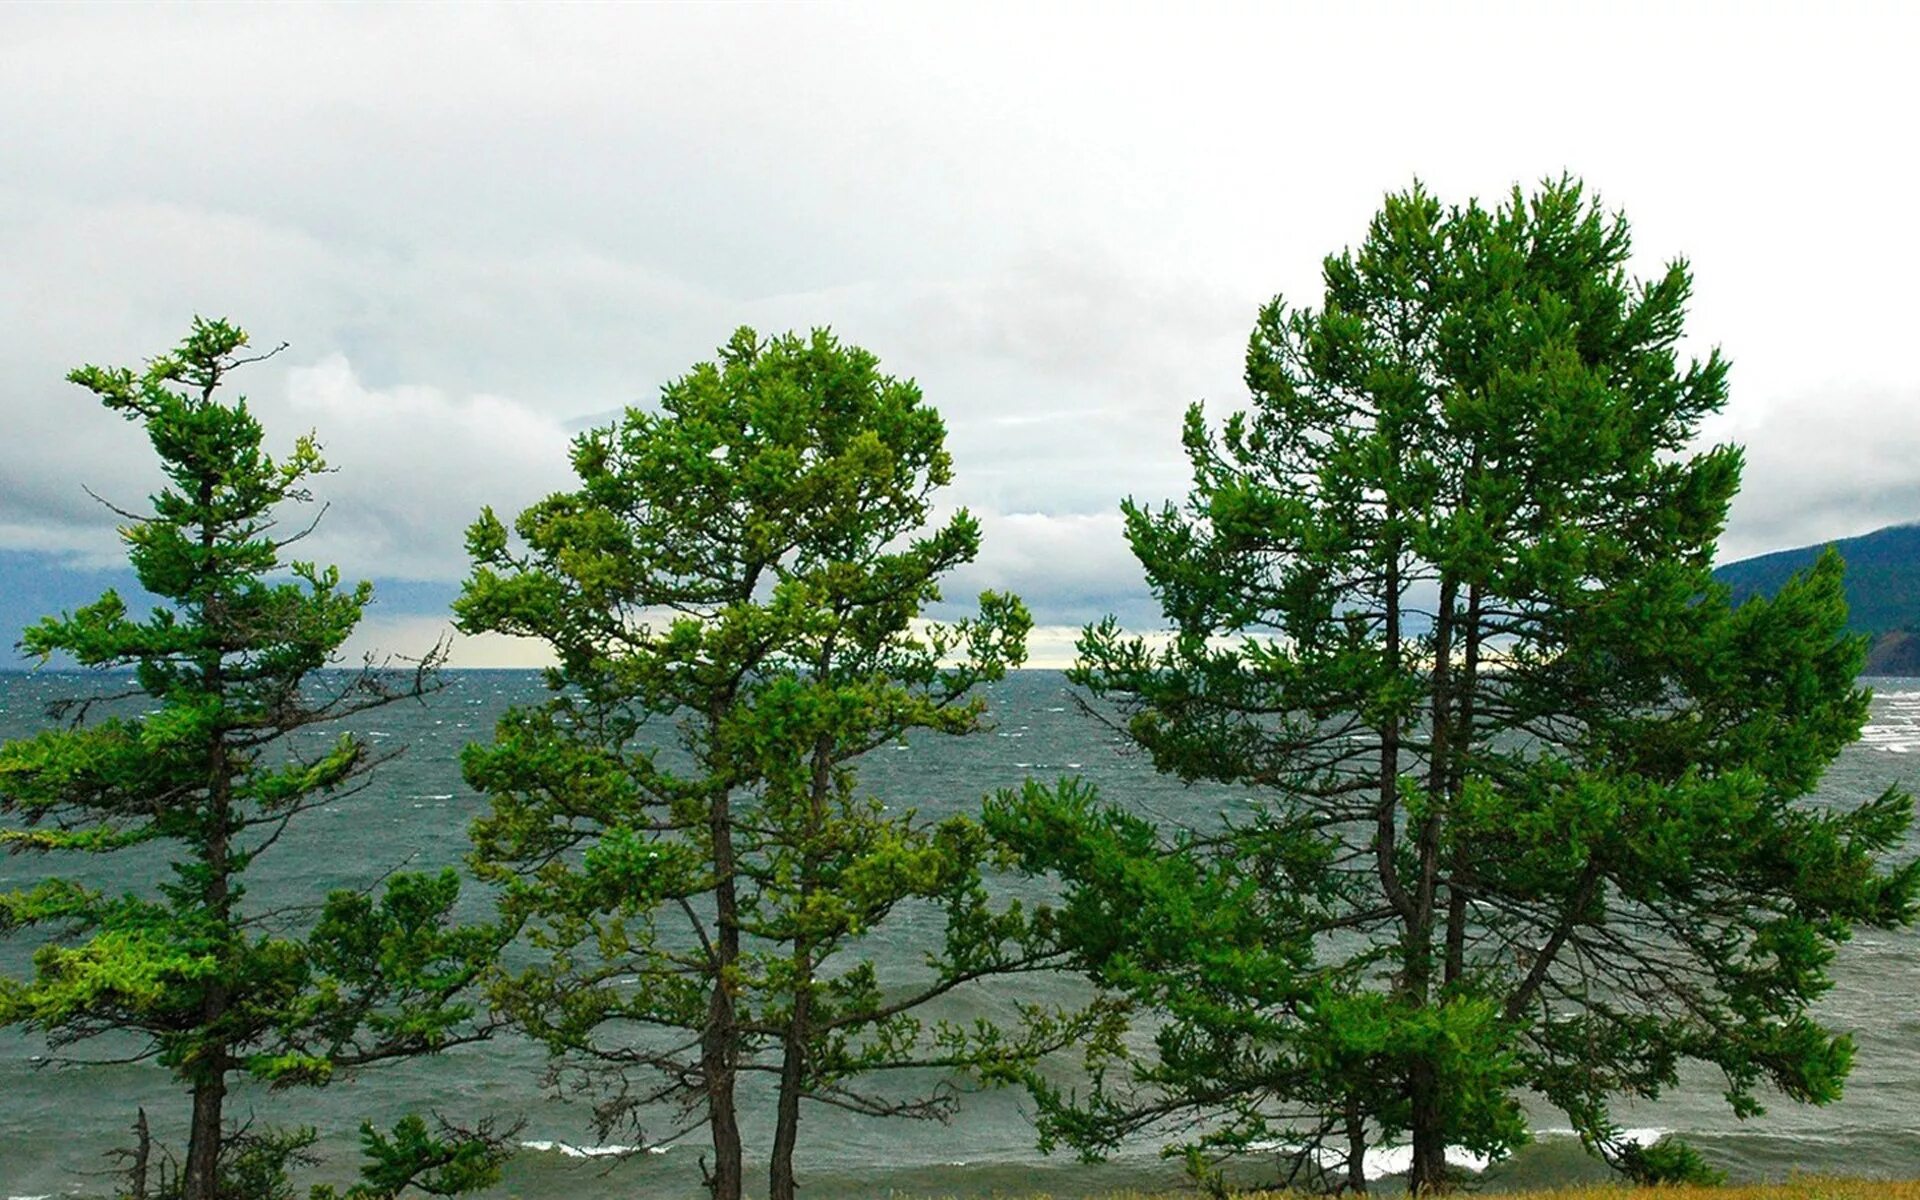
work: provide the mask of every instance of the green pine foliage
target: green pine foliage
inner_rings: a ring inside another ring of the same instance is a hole
[[[1765,1091],[1818,1104],[1838,1097],[1853,1044],[1808,1015],[1850,930],[1911,920],[1920,868],[1890,861],[1911,821],[1911,799],[1895,790],[1852,811],[1809,802],[1808,793],[1867,715],[1837,560],[1830,554],[1771,598],[1734,606],[1709,566],[1741,468],[1737,448],[1694,449],[1699,422],[1725,402],[1727,366],[1717,353],[1683,366],[1675,355],[1691,281],[1682,262],[1645,281],[1628,277],[1629,228],[1563,180],[1494,207],[1445,207],[1421,188],[1388,198],[1359,249],[1326,259],[1320,308],[1264,307],[1246,352],[1252,407],[1213,426],[1196,405],[1183,430],[1195,485],[1184,505],[1125,505],[1128,536],[1172,628],[1164,643],[1126,635],[1111,621],[1085,631],[1076,677],[1162,772],[1246,786],[1256,802],[1215,829],[1172,836],[1105,808],[1073,786],[1001,797],[989,822],[1033,870],[1058,873],[1068,890],[1062,919],[1094,979],[1161,1015],[1156,1054],[1094,1062],[1094,1087],[1074,1094],[1036,1083],[1044,1133],[1096,1153],[1132,1132],[1195,1120],[1194,1163],[1276,1142],[1294,1148],[1295,1181],[1365,1188],[1359,1164],[1368,1145],[1411,1140],[1414,1191],[1448,1185],[1447,1146],[1499,1156],[1527,1140],[1518,1097],[1530,1090],[1563,1110],[1591,1149],[1648,1178],[1699,1173],[1684,1146],[1632,1152],[1609,1114],[1615,1096],[1657,1097],[1689,1062],[1719,1070],[1735,1114],[1759,1113]]]
[[[431,1051],[480,1034],[469,986],[493,957],[498,940],[490,929],[454,926],[455,873],[394,874],[377,895],[346,891],[280,910],[249,902],[246,880],[301,815],[362,789],[381,757],[350,733],[320,744],[288,737],[431,687],[433,658],[397,674],[370,669],[321,677],[372,597],[369,584],[342,585],[337,570],[282,558],[305,530],[277,524],[288,505],[309,500],[308,482],[326,467],[310,435],[275,459],[245,401],[221,394],[228,373],[245,362],[246,334],[224,321],[195,320],[187,340],[143,369],[81,367],[69,377],[146,431],[166,479],[146,514],[122,513],[129,560],[141,586],[160,602],[140,615],[117,594],[28,628],[21,645],[43,659],[59,653],[102,673],[104,698],[143,697],[149,711],[133,717],[86,700],[61,707],[57,727],[0,748],[0,843],[62,864],[37,885],[0,896],[0,934],[39,936],[30,978],[0,980],[0,1023],[38,1030],[61,1052],[106,1034],[114,1056],[156,1061],[191,1092],[193,1107],[179,1193],[191,1200],[244,1195],[303,1146],[253,1133],[237,1140],[222,1111],[231,1081],[244,1076],[276,1087],[326,1084],[346,1068]],[[121,894],[91,886],[85,857],[158,846],[166,872]]]
[[[407,1195],[456,1196],[492,1187],[501,1181],[502,1170],[511,1152],[511,1138],[519,1126],[500,1133],[487,1123],[469,1131],[442,1122],[432,1129],[423,1118],[411,1114],[403,1118],[385,1135],[370,1123],[362,1124],[361,1138],[364,1160],[360,1181],[341,1191],[328,1184],[312,1187],[308,1200],[398,1200]]]
[[[933,525],[933,496],[952,474],[941,421],[912,383],[882,374],[873,356],[824,332],[763,340],[742,328],[712,361],[664,387],[656,413],[637,409],[575,442],[576,488],[536,503],[508,528],[488,511],[468,533],[475,570],[455,608],[462,628],[542,639],[556,654],[549,702],[503,717],[493,743],[468,749],[466,777],[493,800],[474,832],[477,869],[504,889],[506,909],[527,927],[538,958],[495,989],[500,1009],[588,1078],[605,1133],[657,1144],[709,1129],[713,1195],[734,1200],[743,1189],[736,1081],[770,1075],[777,1095],[769,1194],[789,1200],[803,1102],[877,1115],[944,1117],[954,1104],[949,1084],[922,1093],[872,1081],[906,1079],[905,1067],[1001,1074],[1081,1035],[1070,1014],[1030,1009],[1024,1022],[960,1026],[923,1017],[926,1004],[976,980],[1055,964],[1046,915],[994,902],[985,884],[992,848],[974,820],[927,821],[862,792],[856,772],[861,756],[914,734],[963,736],[983,728],[978,687],[1022,662],[1029,617],[1017,597],[982,594],[977,615],[948,625],[922,620],[944,574],[976,556],[980,530],[963,510]],[[945,933],[916,975],[883,979],[864,940],[905,908],[943,912]]]

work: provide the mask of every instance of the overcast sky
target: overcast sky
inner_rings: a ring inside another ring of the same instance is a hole
[[[1119,532],[1117,500],[1181,495],[1178,415],[1197,398],[1221,412],[1243,403],[1240,355],[1258,305],[1276,293],[1313,303],[1321,256],[1358,240],[1382,195],[1420,178],[1451,202],[1572,171],[1632,220],[1642,274],[1684,254],[1696,272],[1690,343],[1731,357],[1733,402],[1707,435],[1746,444],[1749,468],[1721,554],[1725,560],[1920,518],[1920,226],[1914,145],[1916,20],[1900,7],[1716,5],[969,6],[10,6],[0,15],[0,556],[15,572],[95,568],[119,559],[110,516],[80,486],[136,504],[154,477],[143,439],[60,379],[77,362],[134,363],[177,342],[191,314],[225,315],[288,352],[240,380],[279,443],[313,427],[339,469],[322,488],[333,507],[308,550],[403,597],[370,621],[358,644],[406,649],[439,625],[435,599],[462,577],[461,530],[483,503],[510,512],[565,482],[566,439],[705,358],[742,322],[768,332],[827,324],[921,386],[947,419],[958,476],[949,498],[983,517],[983,558],[947,590],[1018,589],[1044,625],[1070,627],[1110,610],[1141,624],[1153,613]],[[515,661],[510,646],[466,644],[465,663]],[[1041,662],[1065,653],[1059,632],[1041,640]]]

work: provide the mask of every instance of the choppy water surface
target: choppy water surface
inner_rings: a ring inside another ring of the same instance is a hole
[[[1710,1076],[1652,1103],[1622,1109],[1626,1126],[1682,1132],[1735,1177],[1779,1176],[1794,1171],[1911,1176],[1920,1164],[1920,934],[1865,933],[1840,952],[1836,986],[1818,1008],[1823,1019],[1855,1034],[1859,1055],[1845,1100],[1822,1110],[1778,1102],[1765,1117],[1741,1123],[1728,1113]],[[621,1157],[594,1143],[586,1114],[542,1086],[543,1053],[511,1037],[310,1092],[244,1092],[229,1110],[268,1123],[315,1125],[322,1130],[326,1175],[349,1177],[358,1122],[429,1108],[463,1120],[489,1113],[525,1116],[525,1150],[513,1164],[504,1193],[541,1198],[701,1196],[698,1138],[655,1154]],[[395,705],[363,717],[363,728],[381,747],[405,747],[368,791],[304,818],[261,865],[251,893],[261,902],[366,883],[401,862],[433,867],[460,860],[467,825],[482,804],[460,781],[456,755],[466,742],[487,737],[504,707],[538,698],[537,677],[522,672],[464,672],[424,704]],[[1010,1092],[968,1095],[951,1125],[876,1122],[814,1107],[802,1131],[802,1184],[812,1196],[981,1195],[1046,1190],[1064,1198],[1118,1188],[1178,1184],[1180,1173],[1144,1144],[1097,1168],[1037,1155],[1021,1099]],[[1161,778],[1074,707],[1060,674],[1024,671],[989,691],[996,730],[966,739],[924,739],[874,752],[863,769],[863,784],[890,803],[934,815],[975,808],[984,793],[1034,777],[1082,774],[1115,799],[1168,821],[1202,821],[1245,800],[1235,788],[1183,787]],[[107,1193],[108,1149],[126,1143],[136,1106],[145,1105],[160,1139],[178,1138],[186,1104],[157,1067],[122,1066],[64,1069],[47,1065],[38,1040],[0,1031],[0,1198]],[[1875,795],[1890,782],[1920,788],[1920,684],[1878,679],[1872,723],[1830,771],[1816,800],[1844,805]],[[1561,1182],[1597,1173],[1549,1112],[1540,1113],[1540,1142],[1490,1174],[1515,1187]],[[0,675],[0,738],[42,728],[44,703],[88,682],[73,675]],[[868,950],[882,963],[911,969],[934,925],[905,919],[871,937]],[[991,1016],[1008,1008],[1006,998],[989,990],[956,999],[950,1015]],[[156,865],[123,853],[98,882],[125,886]],[[0,889],[31,879],[46,863],[0,857]],[[19,939],[0,943],[0,972],[20,974],[31,948]],[[745,1123],[749,1146],[767,1144],[769,1105],[758,1104]],[[1374,1165],[1391,1170],[1390,1150]]]

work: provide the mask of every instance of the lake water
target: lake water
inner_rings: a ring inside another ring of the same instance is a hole
[[[1777,1177],[1793,1171],[1899,1176],[1920,1175],[1920,933],[1864,933],[1839,954],[1836,988],[1817,1007],[1821,1019],[1856,1036],[1857,1064],[1843,1101],[1820,1110],[1780,1101],[1762,1118],[1738,1122],[1727,1110],[1711,1077],[1694,1079],[1655,1103],[1621,1107],[1623,1125],[1682,1133],[1735,1178]],[[468,1121],[487,1112],[526,1119],[503,1195],[582,1199],[700,1197],[700,1137],[653,1154],[616,1158],[594,1144],[586,1112],[543,1087],[544,1054],[537,1046],[509,1037],[310,1091],[241,1091],[228,1111],[267,1124],[311,1124],[322,1130],[322,1173],[336,1181],[351,1178],[357,1123],[429,1108]],[[259,902],[366,883],[396,865],[436,866],[461,860],[469,821],[484,805],[460,780],[456,757],[464,743],[487,737],[504,707],[540,698],[532,672],[450,672],[446,688],[423,703],[391,706],[361,718],[364,730],[378,746],[406,748],[366,792],[305,817],[258,867],[250,887]],[[804,1114],[800,1159],[802,1190],[815,1197],[912,1195],[967,1196],[1046,1190],[1065,1198],[1125,1187],[1177,1186],[1181,1174],[1145,1142],[1096,1167],[1036,1153],[1022,1097],[999,1092],[967,1095],[950,1125],[876,1121],[814,1106]],[[1083,775],[1112,799],[1172,821],[1192,821],[1245,804],[1244,790],[1169,782],[1076,708],[1061,674],[1029,670],[988,690],[996,730],[964,739],[923,739],[872,753],[862,771],[863,785],[893,805],[914,807],[929,816],[976,808],[983,794],[1033,776]],[[145,1105],[158,1138],[180,1140],[186,1100],[157,1067],[52,1068],[38,1039],[0,1031],[0,1197],[108,1194],[109,1149],[127,1144],[136,1106]],[[1831,769],[1815,802],[1846,804],[1871,796],[1891,782],[1920,788],[1920,682],[1870,679],[1877,692],[1871,726]],[[1602,1176],[1547,1110],[1536,1116],[1539,1141],[1488,1175],[1520,1187]],[[73,674],[0,674],[0,737],[13,738],[44,726],[44,704],[90,682]],[[870,937],[869,951],[884,966],[913,963],[937,926],[909,915]],[[953,1000],[955,1015],[992,1015],[1009,1007],[1006,995],[988,989]],[[43,859],[0,857],[0,890],[29,881],[48,865]],[[125,886],[156,863],[123,853],[95,881]],[[750,1147],[768,1144],[770,1106],[750,1095],[745,1130]],[[0,973],[22,974],[31,945],[0,940]]]

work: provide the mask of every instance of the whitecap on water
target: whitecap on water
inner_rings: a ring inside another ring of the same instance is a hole
[[[1892,753],[1906,753],[1920,746],[1920,721],[1909,720],[1901,723],[1879,723],[1867,725],[1862,731],[1859,742],[1864,747]]]
[[[1619,1141],[1640,1146],[1649,1146],[1672,1133],[1670,1129],[1654,1127],[1622,1129],[1619,1133]],[[1535,1131],[1539,1136],[1561,1138],[1572,1138],[1577,1137],[1576,1131],[1569,1127],[1542,1128]]]
[[[1363,1162],[1364,1175],[1371,1180],[1408,1172],[1412,1167],[1413,1154],[1411,1145],[1370,1146],[1366,1151]],[[1489,1163],[1488,1157],[1456,1147],[1449,1147],[1446,1156],[1449,1165],[1477,1173],[1485,1170]],[[1329,1145],[1322,1148],[1312,1156],[1318,1166],[1329,1169],[1339,1166],[1343,1160],[1343,1151]],[[1275,1141],[1254,1143],[1247,1146],[1250,1151],[1291,1153],[1299,1148],[1297,1144]]]
[[[1413,1154],[1411,1145],[1370,1146],[1365,1153],[1363,1171],[1369,1180],[1408,1173],[1412,1168]],[[1447,1164],[1475,1173],[1483,1172],[1491,1163],[1489,1157],[1457,1147],[1448,1147],[1446,1154]],[[1660,1128],[1634,1128],[1620,1131],[1620,1140],[1642,1146],[1652,1145],[1671,1131]],[[1316,1162],[1323,1167],[1334,1168],[1342,1162],[1342,1151],[1328,1145],[1315,1155]],[[1284,1152],[1298,1149],[1297,1145],[1279,1141],[1249,1145],[1250,1150]],[[1570,1127],[1537,1130],[1541,1136],[1570,1138],[1576,1136]]]
[[[640,1147],[628,1145],[596,1145],[580,1146],[553,1140],[532,1140],[519,1143],[523,1148],[541,1152],[557,1152],[567,1157],[587,1159],[630,1155],[640,1151]],[[664,1146],[646,1147],[648,1153],[658,1155],[667,1153],[670,1147]]]
[[[1874,720],[1863,728],[1858,742],[1864,747],[1890,753],[1908,753],[1920,748],[1920,690],[1876,694],[1874,701]]]

